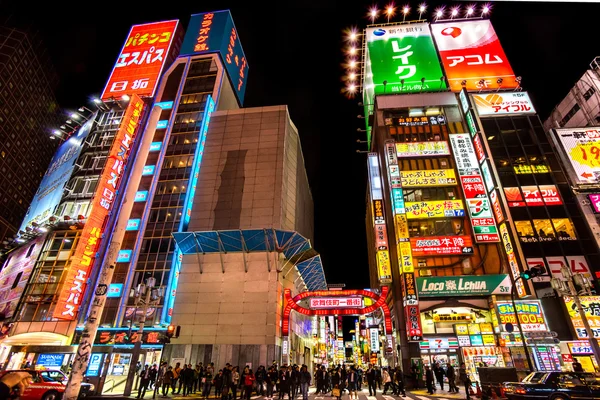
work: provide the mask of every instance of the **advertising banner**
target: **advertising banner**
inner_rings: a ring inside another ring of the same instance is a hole
[[[435,297],[458,296],[476,296],[503,295],[510,294],[511,286],[510,276],[504,274],[498,275],[462,276],[426,277],[420,277],[416,278],[418,293],[419,297]]]
[[[448,144],[446,141],[434,141],[432,142],[418,142],[396,143],[397,158],[415,157],[426,156],[450,155]]]
[[[476,134],[478,135],[473,136],[473,142],[477,158],[477,161],[481,164],[486,158],[485,150],[484,150],[480,134]]]
[[[504,191],[509,207],[539,206],[548,205],[559,205],[563,204],[560,197],[557,187],[554,185],[541,185],[539,186],[521,186],[521,190],[520,192],[519,187],[505,187]],[[523,195],[520,195],[522,190]]]
[[[404,171],[400,171],[403,188],[422,187],[429,187],[452,186],[458,184],[453,169],[441,169],[439,170],[426,170]]]
[[[387,233],[386,223],[382,224],[376,224],[375,227],[375,236],[376,246],[377,250],[387,250],[388,248]]]
[[[59,147],[52,160],[48,169],[43,178],[24,218],[20,230],[25,231],[27,226],[34,222],[38,224],[42,224],[50,218],[59,204],[63,196],[63,191],[73,172],[74,164],[80,155],[83,143],[93,127],[96,118],[96,114],[93,115],[78,131]]]
[[[502,240],[509,264],[510,270],[513,278],[516,284],[517,293],[519,297],[523,297],[529,294],[527,288],[524,283],[522,279],[518,279],[522,271],[522,269],[519,264],[511,241],[506,222],[500,225],[500,233],[502,237]]]
[[[360,308],[364,307],[363,299],[359,297],[321,297],[317,298],[310,298],[310,309],[325,309],[333,307],[338,308]]]
[[[592,274],[589,266],[584,255],[577,256],[566,256],[566,263],[565,261],[565,257],[559,256],[529,258],[525,259],[529,268],[539,265],[545,266],[547,273],[539,277],[533,278],[533,282],[549,282],[553,276],[562,280],[566,279],[562,273],[562,268],[566,267],[570,269],[572,273],[579,273],[585,276],[592,281],[595,279]]]
[[[517,300],[516,305],[517,311],[523,332],[544,331],[548,331],[548,329],[542,309],[541,304],[539,300]],[[516,326],[517,323],[512,302],[508,301],[498,301],[497,305],[500,321],[501,330],[505,331],[505,324],[510,323]]]
[[[591,128],[559,129],[555,130],[558,139],[563,148],[565,158],[567,158],[574,172],[576,184],[592,184],[600,182],[600,127]]]
[[[398,243],[399,256],[400,258],[399,263],[402,270],[401,272],[405,274],[410,273],[410,274],[414,273],[414,266],[412,256],[411,246],[409,242],[403,241]]]
[[[440,79],[443,75],[427,22],[414,24],[367,28],[365,33],[366,37],[366,58],[367,62],[366,75],[370,77],[370,82],[366,82],[365,89],[371,91],[375,94],[392,94],[437,91],[447,89],[444,81]]]
[[[437,45],[451,90],[458,93],[462,88],[461,82],[466,79],[466,89],[475,91],[483,89],[488,90],[500,87],[504,89],[517,87],[516,78],[490,21],[486,20],[475,20],[477,21],[449,22],[430,25]],[[502,84],[496,83],[501,78]]]
[[[440,201],[432,201],[410,202],[405,203],[407,219],[445,218],[462,217],[465,217],[464,205],[461,200],[442,200]]]
[[[16,250],[10,253],[9,260],[0,272],[0,311],[7,319],[13,317],[16,308],[32,272],[45,240],[46,236],[42,235]],[[51,276],[41,273],[38,280],[41,284],[45,279],[49,284],[56,283],[56,277]]]
[[[123,170],[126,166],[132,145],[137,133],[140,120],[144,107],[144,103],[140,97],[134,94],[131,98],[108,154],[107,161],[100,177],[96,191],[90,205],[90,212],[71,260],[71,265],[65,272],[66,277],[62,286],[57,304],[53,313],[53,318],[65,320],[75,320],[86,289],[89,275],[94,265],[96,254],[100,246],[107,216],[113,207]]]
[[[526,114],[535,114],[536,112],[527,92],[525,91],[518,92],[502,92],[490,94],[473,94],[473,99],[477,109],[478,113],[481,118],[495,116]]]
[[[249,66],[242,47],[236,28],[229,10],[196,14],[192,15],[182,44],[180,55],[187,55],[211,53],[218,53],[223,61],[233,88],[241,105],[243,105]]]
[[[600,296],[578,296],[586,317],[592,331],[594,338],[600,339]],[[571,320],[575,329],[578,338],[583,339],[589,339],[576,304],[572,297],[564,296],[564,301]]]
[[[153,97],[165,64],[170,57],[171,48],[178,26],[179,20],[166,21],[132,26],[132,27],[101,96],[102,101],[112,98],[120,98],[123,94]]]
[[[377,264],[378,268],[379,280],[382,283],[391,283],[392,279],[390,259],[388,250],[377,251]]]
[[[600,194],[589,194],[588,197],[591,206],[594,213],[599,214],[600,212]]]
[[[416,237],[410,238],[410,244],[413,256],[437,256],[473,254],[473,250],[471,238],[470,236],[434,236],[430,237]]]

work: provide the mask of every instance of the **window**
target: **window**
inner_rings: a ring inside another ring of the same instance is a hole
[[[583,95],[584,98],[587,102],[590,99],[595,92],[596,91],[594,87],[590,87]]]
[[[565,125],[580,109],[580,106],[577,104],[575,104],[567,114],[563,117],[559,123],[559,124],[561,127]]]
[[[464,235],[464,227],[462,219],[447,219],[445,220],[436,220],[414,221],[409,221],[408,225],[409,227],[409,236],[412,237],[437,236],[454,235]]]
[[[26,255],[26,258],[29,258],[30,257],[32,253],[34,248],[35,248],[35,244],[30,246]]]
[[[451,187],[447,188],[437,188],[417,189],[413,190],[407,189],[404,193],[405,201],[410,202],[428,201],[443,200],[456,199],[456,188]]]
[[[22,271],[18,273],[11,287],[11,289],[13,289],[17,287],[20,281],[23,274],[23,271]]]
[[[557,218],[552,220],[546,219],[534,219],[533,224],[529,221],[515,221],[515,225],[520,241],[526,243],[542,241],[543,242],[560,240],[563,241],[572,241],[576,240],[575,230],[572,221],[567,218]]]

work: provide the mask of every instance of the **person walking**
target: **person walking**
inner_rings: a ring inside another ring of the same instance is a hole
[[[181,371],[180,363],[178,361],[173,369],[173,372],[174,376],[172,380],[172,390],[173,394],[179,394],[175,392],[177,387],[177,383],[179,379]]]
[[[425,367],[425,373],[426,383],[428,394],[434,394],[434,387],[433,389],[434,381],[434,376],[433,372],[430,368],[428,364]]]
[[[150,389],[154,389],[156,380],[158,373],[158,369],[156,364],[152,364],[154,365],[150,368],[149,375],[149,383],[148,388]]]
[[[384,386],[383,391],[383,395],[385,396],[387,391],[389,388],[391,384],[391,378],[387,368],[383,368],[382,375],[382,381]]]
[[[223,370],[223,383],[221,392],[221,396],[222,400],[229,400],[229,395],[231,388],[233,384],[232,377],[233,373],[232,372],[232,367],[229,363],[225,363],[227,364]]]
[[[317,389],[315,394],[325,394],[326,392],[326,383],[328,379],[328,374],[325,368],[325,366],[322,366],[318,369],[316,379]]]
[[[584,372],[582,365],[577,359],[578,358],[573,358],[573,365],[572,363],[573,371],[576,372]]]
[[[414,362],[411,367],[411,371],[413,382],[413,389],[418,389],[419,387],[419,373],[420,373],[418,364],[415,362]]]
[[[289,368],[290,374],[290,396],[289,394],[290,399],[294,400],[298,393],[300,388],[300,373],[297,365],[293,365],[295,366]]]
[[[192,367],[192,364],[188,364],[182,375],[183,375],[184,388],[183,389],[183,396],[186,397],[192,394],[192,392],[194,381],[195,375],[195,371]]]
[[[257,387],[257,395],[264,396],[265,394],[265,389],[266,371],[264,366],[260,365],[255,375],[256,379]]]
[[[148,365],[145,365],[143,369],[141,371],[139,375],[140,380],[140,384],[137,397],[139,399],[144,397],[149,384],[150,378],[150,370]]]
[[[396,391],[395,394],[398,395],[401,393],[403,397],[406,397],[405,387],[404,380],[404,376],[403,372],[400,367],[401,366],[397,366],[395,370],[394,376],[395,388]]]
[[[171,387],[173,378],[174,378],[173,367],[169,366],[168,365],[167,369],[162,378],[162,396],[164,397],[168,397],[169,388]]]
[[[205,370],[202,379],[203,387],[202,395],[206,400],[210,395],[214,377],[214,368],[212,368],[210,364],[209,364]]]
[[[433,372],[435,376],[437,382],[439,383],[441,390],[444,390],[444,371],[442,367],[436,362],[433,367]]]
[[[311,374],[309,373],[306,365],[302,365],[299,378],[301,389],[302,396],[302,400],[308,400],[308,390],[311,383]]]
[[[286,365],[282,365],[280,370],[279,373],[278,377],[279,387],[279,399],[282,400],[285,398],[285,394],[287,393],[289,397],[289,391],[290,383],[289,385],[290,376],[288,371]]]
[[[233,400],[237,400],[237,390],[240,384],[240,380],[239,367],[237,366],[233,368],[232,373],[232,381],[231,388],[232,396]],[[242,393],[240,393],[240,397],[244,397]]]
[[[459,381],[464,385],[466,393],[466,400],[470,400],[470,391],[472,382],[471,381],[468,375],[466,369],[465,364],[464,362],[460,364],[459,373]]]
[[[274,367],[269,367],[269,369],[266,375],[266,386],[267,384],[266,396],[267,400],[273,400],[273,396],[274,388],[278,379],[278,375],[276,369],[275,371]]]
[[[358,375],[354,366],[352,366],[349,373],[347,375],[347,385],[349,393],[350,399],[354,399],[352,398],[358,399],[357,389],[358,379]]]
[[[221,394],[222,396],[223,382],[223,371],[221,368],[215,376],[214,380],[215,394],[215,398],[218,398]]]
[[[456,373],[454,367],[449,362],[447,365],[446,377],[447,375],[449,386],[449,392],[454,392],[458,393],[458,389],[456,385]]]
[[[245,398],[245,400],[250,400],[253,387],[255,381],[255,377],[253,372],[250,368],[248,372],[244,377]]]
[[[375,376],[378,389],[381,390],[382,382],[382,372],[380,368],[376,366],[375,367]]]
[[[366,374],[369,391],[369,395],[372,396],[376,396],[376,383],[375,385],[376,374],[374,369],[370,363],[366,373]]]

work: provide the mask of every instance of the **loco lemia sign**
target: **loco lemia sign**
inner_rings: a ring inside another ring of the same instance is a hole
[[[462,81],[466,81],[466,89],[475,91],[499,88],[514,88],[518,86],[515,76],[492,25],[489,20],[479,20],[475,21],[451,22],[430,25],[437,45],[451,90],[455,92],[462,91]],[[502,79],[501,84],[497,82]]]
[[[421,297],[463,296],[469,296],[501,294],[510,294],[511,286],[510,276],[504,274],[498,275],[462,276],[426,277],[422,277],[416,278],[418,294]]]

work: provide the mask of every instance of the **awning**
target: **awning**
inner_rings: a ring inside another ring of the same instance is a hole
[[[193,232],[178,232],[172,234],[182,254],[199,254],[245,252],[274,252],[283,253],[287,260],[295,264],[309,291],[327,289],[326,281],[320,256],[312,247],[309,241],[297,232],[275,229],[251,229],[247,230],[228,230]]]

